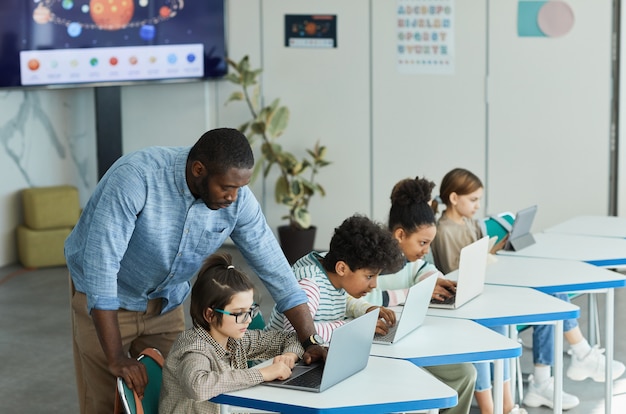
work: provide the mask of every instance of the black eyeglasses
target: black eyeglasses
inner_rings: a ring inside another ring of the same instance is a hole
[[[225,315],[230,315],[235,317],[235,322],[239,324],[243,324],[250,321],[259,314],[260,310],[259,306],[257,304],[253,304],[249,310],[245,312],[240,312],[234,313],[220,309],[213,308],[214,311],[221,313]]]

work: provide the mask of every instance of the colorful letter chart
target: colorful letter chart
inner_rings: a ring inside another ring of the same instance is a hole
[[[454,0],[397,0],[397,67],[399,73],[426,74],[454,74]]]

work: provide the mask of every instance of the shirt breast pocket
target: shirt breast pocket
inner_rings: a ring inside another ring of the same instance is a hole
[[[205,230],[203,231],[197,244],[195,250],[194,248],[194,253],[202,258],[206,258],[209,255],[215,252],[225,241],[228,238],[229,234],[228,228],[221,228],[223,229]]]

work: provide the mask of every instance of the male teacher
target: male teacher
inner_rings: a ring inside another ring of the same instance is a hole
[[[267,287],[278,307],[295,327],[306,350],[305,361],[322,358],[325,351],[311,340],[316,331],[307,306],[307,298],[299,286],[254,196],[248,187],[254,163],[252,150],[245,136],[235,129],[221,128],[206,132],[193,147],[150,147],[124,156],[114,163],[98,184],[75,227],[65,243],[65,254],[70,274],[74,357],[81,414],[109,414],[113,411],[116,377],[120,377],[141,396],[147,381],[146,369],[135,358],[145,347],[156,347],[166,356],[174,340],[185,328],[183,303],[190,291],[190,281],[206,257],[213,253],[230,237]]]

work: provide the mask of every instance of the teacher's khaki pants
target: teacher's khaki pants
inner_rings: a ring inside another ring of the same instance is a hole
[[[80,414],[111,414],[114,409],[114,403],[116,384],[116,377],[111,374],[91,317],[87,312],[86,294],[75,291],[70,277],[71,309],[74,360],[80,410]],[[166,357],[174,341],[185,328],[183,305],[161,316],[161,299],[149,301],[147,310],[143,312],[130,311],[122,309],[118,310],[118,318],[124,350],[134,357],[147,347],[157,348]]]

